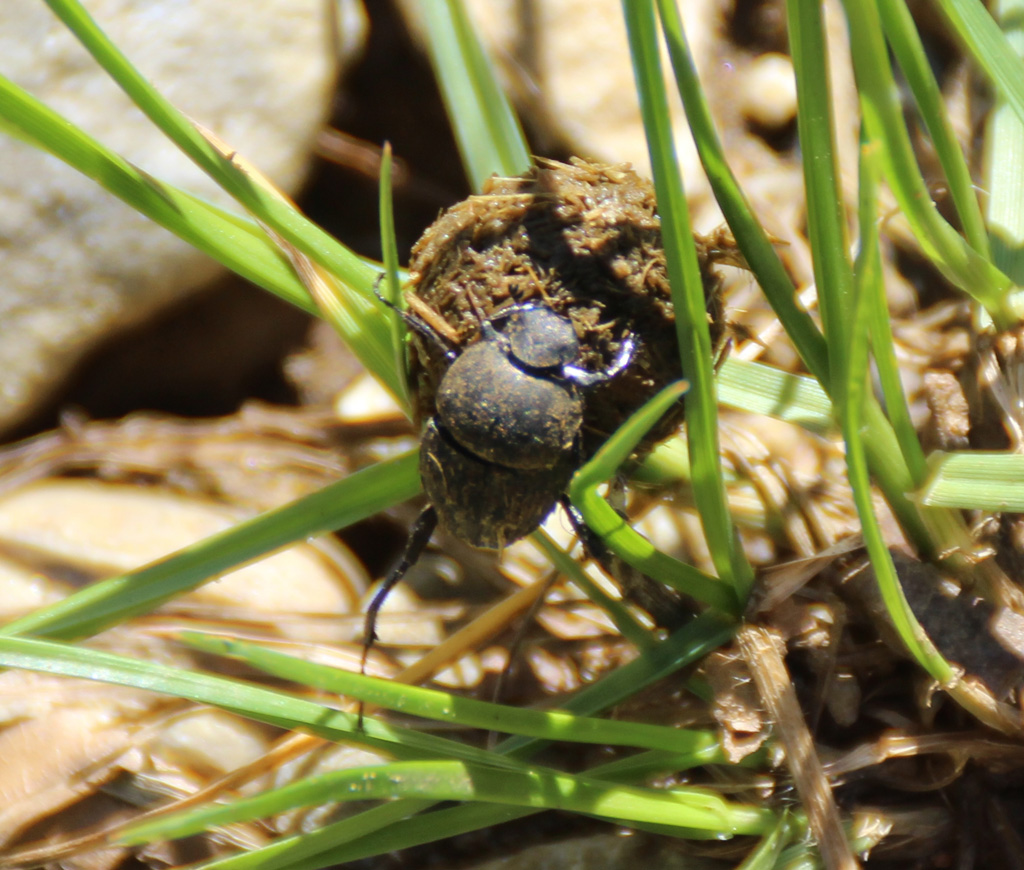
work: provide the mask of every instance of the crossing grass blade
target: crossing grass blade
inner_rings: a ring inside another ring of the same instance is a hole
[[[735,533],[727,506],[719,450],[717,404],[714,382],[713,358],[704,289],[672,135],[658,45],[658,35],[654,5],[650,0],[624,0],[623,7],[644,128],[650,153],[667,267],[671,285],[682,368],[692,383],[687,400],[687,426],[694,492],[710,553],[719,577],[740,603],[746,600],[753,583],[753,571]]]
[[[740,607],[735,591],[726,583],[710,576],[660,551],[633,529],[598,493],[598,486],[612,476],[633,451],[643,436],[684,392],[688,384],[678,383],[665,388],[631,417],[574,476],[569,487],[570,499],[580,511],[588,525],[610,549],[632,566],[649,577],[677,589],[726,613],[737,613]]]
[[[0,628],[0,635],[30,634],[68,639],[87,637],[137,615],[149,612],[167,600],[244,563],[296,541],[344,527],[415,495],[419,491],[418,456],[414,453],[367,468],[298,501],[253,518],[142,569],[98,582]]]
[[[493,174],[511,177],[525,172],[531,165],[530,153],[517,117],[495,75],[491,61],[480,44],[461,0],[439,0],[421,5],[421,12],[428,37],[427,45],[465,168],[473,191],[480,192],[485,181]]]

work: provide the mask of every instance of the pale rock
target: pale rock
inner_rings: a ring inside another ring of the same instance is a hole
[[[14,424],[42,403],[81,356],[107,335],[131,326],[210,281],[220,267],[56,159],[8,136],[0,139],[0,428]],[[85,0],[88,11],[128,57],[175,105],[230,144],[286,191],[294,191],[304,178],[314,138],[327,116],[339,65],[335,44],[342,46],[342,68],[359,51],[365,28],[361,5],[353,0],[338,0],[340,39],[332,40],[325,0],[266,0],[260,3],[227,3],[217,0]],[[8,0],[0,5],[0,72],[107,146],[156,177],[226,206],[229,200],[138,111],[48,9],[39,0]]]
[[[52,479],[23,487],[0,497],[0,545],[13,552],[36,554],[48,564],[74,566],[85,574],[108,576],[132,571],[235,526],[245,516],[232,507],[154,487],[138,487],[81,479]],[[281,635],[311,637],[308,615],[322,615],[331,640],[349,639],[350,628],[338,617],[354,611],[369,582],[360,562],[346,549],[336,544],[332,565],[307,543],[287,548],[233,570],[192,592],[186,600],[191,604],[209,609],[227,608],[275,618]],[[7,597],[8,589],[25,589],[25,579],[0,575],[0,597]],[[20,598],[31,601],[32,595],[22,591]]]
[[[770,51],[753,60],[742,70],[740,78],[741,86],[738,96],[743,114],[752,122],[768,129],[778,129],[795,121],[797,110],[796,82],[792,62],[788,56]]]

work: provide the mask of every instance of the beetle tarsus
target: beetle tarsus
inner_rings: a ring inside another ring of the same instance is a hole
[[[595,372],[573,365],[564,365],[561,374],[565,379],[582,388],[588,388],[612,379],[626,369],[632,361],[635,350],[636,343],[633,335],[627,335],[621,342],[616,356],[611,365],[603,370]]]

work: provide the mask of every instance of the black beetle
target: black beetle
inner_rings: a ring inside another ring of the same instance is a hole
[[[579,462],[578,441],[584,415],[581,390],[615,376],[627,366],[633,350],[633,338],[624,338],[614,364],[602,372],[591,372],[575,366],[581,350],[571,321],[542,305],[519,305],[481,322],[481,339],[453,359],[441,382],[436,397],[436,415],[427,422],[421,446],[420,472],[425,491],[442,527],[473,546],[498,549],[534,531],[550,513]],[[497,321],[504,321],[501,332],[494,327]]]
[[[480,338],[461,352],[447,346],[439,334],[416,313],[398,311],[411,330],[443,353],[450,363],[439,383],[434,414],[425,425],[420,448],[420,474],[429,505],[416,520],[403,558],[385,579],[367,609],[363,662],[376,637],[375,622],[387,595],[419,557],[438,523],[449,533],[476,547],[498,549],[536,530],[557,504],[581,460],[580,435],[584,414],[582,390],[614,377],[629,365],[635,347],[632,335],[622,338],[615,360],[603,371],[594,372],[579,367],[580,345],[571,320],[540,304],[516,304],[485,319],[480,313]]]
[[[417,420],[424,423],[420,472],[430,505],[413,526],[402,562],[389,575],[369,606],[366,637],[372,642],[374,620],[387,592],[416,560],[439,521],[453,535],[477,546],[499,548],[535,530],[558,501],[570,509],[570,519],[588,550],[624,587],[645,586],[663,599],[670,590],[622,567],[572,511],[565,493],[574,470],[599,449],[602,442],[660,389],[684,377],[654,187],[625,164],[604,165],[573,158],[568,164],[543,159],[520,176],[489,178],[478,193],[444,210],[410,250],[405,320],[413,335],[407,370]],[[713,346],[723,332],[718,279],[710,267],[717,260],[731,262],[729,241],[697,236],[697,244]],[[625,588],[661,627],[674,628],[684,611],[678,600],[658,601]],[[643,454],[678,428],[686,411],[680,402],[641,441],[636,452]]]

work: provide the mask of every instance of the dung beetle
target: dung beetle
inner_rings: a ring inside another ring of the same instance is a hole
[[[566,489],[575,470],[598,450],[603,440],[666,385],[683,378],[674,310],[654,187],[625,164],[605,165],[574,158],[567,164],[542,159],[520,176],[490,178],[478,193],[444,210],[410,250],[407,311],[399,313],[412,333],[408,373],[416,417],[423,422],[420,474],[430,504],[414,524],[401,562],[387,577],[368,607],[364,656],[374,637],[374,622],[385,596],[418,558],[439,522],[452,535],[480,547],[499,548],[534,531],[559,501],[567,506]],[[719,302],[720,280],[709,267],[722,257],[716,240],[696,236],[712,343],[716,346],[725,326]],[[686,412],[681,402],[642,439],[637,452],[643,454],[678,428]],[[659,606],[662,616],[640,601],[659,625],[669,627],[680,611],[678,602]],[[608,567],[599,538],[584,541],[592,556]],[[588,529],[570,512],[576,531],[586,538]]]
[[[428,498],[443,528],[473,546],[498,549],[534,531],[549,514],[579,463],[578,445],[583,419],[583,389],[612,378],[628,365],[634,347],[631,336],[624,339],[614,362],[601,373],[578,368],[579,344],[571,320],[541,305],[517,305],[481,323],[481,339],[453,358],[440,383],[436,399],[436,414],[427,423],[421,447],[420,475]]]
[[[581,460],[580,437],[584,416],[584,390],[619,375],[630,363],[635,347],[633,336],[624,336],[612,364],[600,372],[579,367],[580,346],[572,320],[541,304],[515,304],[487,318],[480,315],[479,339],[465,349],[455,350],[423,319],[410,311],[397,310],[409,328],[446,357],[449,363],[438,386],[434,414],[426,421],[421,442],[419,471],[429,504],[415,522],[403,558],[384,581],[367,608],[363,661],[376,638],[375,623],[384,599],[421,555],[438,523],[451,534],[473,546],[497,550],[536,530],[557,504]]]

